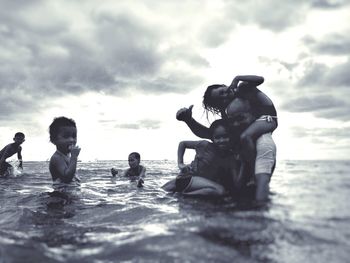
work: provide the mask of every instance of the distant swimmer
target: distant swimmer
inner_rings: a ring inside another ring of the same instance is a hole
[[[138,187],[142,187],[144,183],[143,177],[144,178],[146,174],[146,169],[144,166],[140,165],[141,157],[139,153],[137,152],[131,152],[128,157],[128,161],[130,168],[122,172],[121,171],[122,176],[129,177],[130,179],[137,180],[137,185]],[[111,172],[112,176],[116,176],[119,172],[116,168],[111,168]]]
[[[53,182],[57,184],[66,184],[75,183],[79,185],[80,180],[76,174],[77,163],[79,154],[81,149],[76,145],[77,141],[77,130],[75,121],[71,119],[64,117],[56,117],[53,121],[49,128],[50,137],[50,141],[56,146],[56,152],[52,156],[50,160],[49,167]]]
[[[19,162],[18,168],[23,169],[22,152],[21,154],[22,150],[21,144],[25,141],[25,135],[21,132],[17,132],[13,138],[14,142],[5,146],[0,152],[0,176],[5,176],[10,175],[13,169],[13,168],[7,161],[6,163],[6,159],[12,156],[17,153],[17,157]]]

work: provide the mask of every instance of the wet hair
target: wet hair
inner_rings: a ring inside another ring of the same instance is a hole
[[[17,137],[25,138],[25,137],[24,133],[20,132],[16,132],[18,133],[15,133],[14,137],[16,138]]]
[[[229,128],[229,124],[227,120],[225,119],[218,119],[216,120],[211,124],[209,128],[210,130],[211,137],[212,139],[215,129],[216,129],[220,126],[224,127],[227,131]]]
[[[128,155],[130,156],[134,156],[139,162],[140,160],[140,154],[137,152],[133,152]]]
[[[54,118],[52,123],[49,127],[50,141],[52,142],[57,138],[59,131],[60,128],[65,127],[72,127],[76,128],[76,124],[74,120],[72,119],[67,118],[63,116]]]
[[[213,114],[218,114],[218,116],[221,112],[221,104],[220,100],[212,98],[212,91],[220,87],[227,86],[223,84],[215,84],[213,85],[208,86],[204,94],[202,104],[207,114],[207,118],[208,116],[208,112],[210,112]]]

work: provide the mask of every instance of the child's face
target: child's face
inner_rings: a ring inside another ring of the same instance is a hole
[[[230,127],[235,130],[243,132],[241,131],[245,130],[253,121],[254,123],[254,116],[249,112],[237,112],[235,113],[230,115],[229,118]]]
[[[229,103],[231,99],[231,95],[232,91],[227,86],[223,85],[223,86],[218,87],[214,89],[211,91],[211,95],[212,99],[218,102],[224,106]]]
[[[132,168],[137,167],[139,164],[140,162],[137,158],[136,159],[134,155],[130,155],[128,158],[128,162],[131,169]]]
[[[214,145],[216,145],[219,149],[224,150],[228,150],[230,147],[230,143],[229,134],[226,128],[222,126],[219,126],[215,128],[213,134],[213,140],[212,138]]]
[[[21,136],[18,136],[14,137],[13,141],[14,139],[14,141],[17,145],[21,145],[25,140],[25,138]]]
[[[72,147],[76,145],[77,139],[77,130],[75,127],[65,126],[60,128],[59,127],[59,131],[57,137],[54,141],[53,143],[54,143],[59,151],[66,154],[70,152]]]

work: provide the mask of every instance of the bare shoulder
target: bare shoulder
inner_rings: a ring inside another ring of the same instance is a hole
[[[61,162],[64,161],[61,155],[60,155],[56,152],[51,156],[50,161],[50,165],[53,165]]]

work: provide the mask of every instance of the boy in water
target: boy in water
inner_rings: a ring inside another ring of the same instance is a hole
[[[50,160],[49,167],[50,172],[54,183],[63,184],[68,184],[74,182],[79,185],[80,179],[75,175],[77,164],[78,156],[81,149],[76,145],[77,141],[77,131],[76,124],[74,120],[63,117],[56,117],[53,121],[49,128],[50,137],[50,141],[55,145],[57,150],[52,156]]]
[[[9,144],[3,148],[0,152],[0,176],[5,176],[10,174],[12,172],[8,171],[11,170],[12,166],[8,163],[7,164],[6,159],[12,156],[17,153],[17,157],[19,162],[18,168],[19,168],[23,169],[22,158],[21,152],[22,150],[21,144],[25,141],[25,135],[21,132],[17,132],[13,138],[14,142],[14,143]]]
[[[146,169],[144,166],[140,165],[140,154],[137,152],[131,152],[128,157],[128,161],[130,168],[124,171],[123,176],[129,177],[130,178],[134,180],[138,179],[138,183],[137,185],[138,187],[142,187],[144,182],[142,178],[144,178],[146,173]],[[114,168],[111,168],[111,170],[112,176],[116,176],[118,174],[118,170]]]
[[[228,124],[225,120],[221,119],[213,122],[210,127],[211,138],[212,142],[204,140],[196,141],[181,141],[178,148],[178,165],[180,172],[176,179],[172,180],[165,184],[162,188],[167,191],[180,192],[186,195],[211,196],[221,196],[225,194],[227,190],[232,191],[235,185],[240,178],[240,171],[237,160],[235,160],[235,156],[230,149],[230,140]],[[183,157],[186,149],[194,149],[196,152],[195,158],[189,165],[185,165],[183,161]]]

